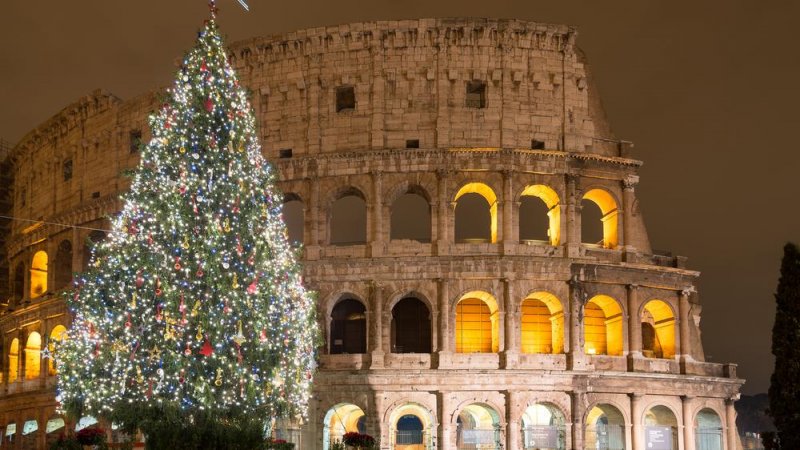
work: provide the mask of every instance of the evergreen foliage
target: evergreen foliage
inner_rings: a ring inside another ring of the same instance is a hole
[[[781,265],[780,278],[775,296],[776,300],[776,313],[772,336],[772,352],[775,357],[775,365],[769,390],[770,412],[777,429],[781,448],[792,449],[800,449],[800,387],[800,250],[796,244],[788,243],[784,246],[784,254]]]

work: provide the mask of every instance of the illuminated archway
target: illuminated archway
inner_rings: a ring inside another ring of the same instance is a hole
[[[493,190],[487,185],[483,183],[473,182],[465,185],[457,192],[454,198],[456,205],[456,215],[458,217],[459,199],[466,194],[476,194],[484,199],[488,204],[489,226],[489,240],[492,244],[497,242],[498,219],[497,217],[498,213],[497,197]],[[455,222],[456,232],[456,239],[459,239],[459,229],[463,225],[461,220],[457,217]]]
[[[323,431],[323,450],[330,450],[333,443],[342,442],[342,438],[345,433],[353,432],[366,433],[366,416],[361,408],[351,403],[340,403],[329,409],[324,418]]]
[[[589,410],[586,417],[584,438],[585,442],[585,448],[589,449],[608,450],[625,450],[625,419],[619,409],[612,405],[608,404],[597,404]]]
[[[47,290],[48,254],[44,251],[39,251],[34,254],[30,271],[30,298],[37,298],[44,294]]]
[[[526,450],[528,449],[551,450],[562,450],[566,448],[566,430],[565,425],[566,421],[564,416],[560,409],[554,405],[549,403],[534,403],[526,408],[522,416],[521,424],[523,439],[522,448]]]
[[[607,295],[597,295],[587,302],[584,308],[584,353],[591,355],[604,355],[621,356],[623,352],[623,329],[622,310],[617,301]]]
[[[435,448],[433,442],[433,437],[436,433],[436,426],[434,415],[426,408],[416,403],[406,403],[394,409],[389,417],[389,423],[391,427],[392,435],[391,437],[392,449],[397,450],[427,450]]]
[[[679,441],[678,440],[678,422],[676,416],[670,408],[662,405],[657,405],[648,409],[644,417],[645,434],[659,434],[663,437],[671,436],[672,446],[672,450],[678,450]]]
[[[499,351],[499,319],[497,302],[492,295],[482,291],[472,291],[463,295],[456,306],[456,325],[455,329],[456,353],[490,353]]]
[[[457,418],[457,449],[486,449],[499,450],[502,446],[502,437],[500,433],[500,416],[494,408],[486,404],[480,403],[474,403],[466,406],[461,410]]]
[[[23,426],[21,436],[21,448],[26,449],[31,449],[36,447],[38,431],[39,427],[38,421],[34,419],[29,419],[23,422]]]
[[[557,193],[550,187],[543,185],[529,185],[521,192],[521,203],[525,203],[525,197],[535,197],[541,200],[545,205],[547,209],[548,222],[547,237],[551,245],[556,246],[560,244],[560,202]],[[520,211],[519,227],[520,239],[523,239],[525,229],[530,226],[528,217]]]
[[[14,338],[11,342],[9,347],[8,362],[8,382],[11,383],[15,382],[19,377],[19,338]]]
[[[57,374],[57,371],[55,361],[55,356],[57,343],[62,341],[67,338],[66,329],[63,325],[58,325],[53,328],[49,336],[49,339],[47,344],[50,355],[48,362],[48,374],[52,376]]]
[[[642,351],[645,357],[670,359],[675,357],[676,349],[675,343],[676,339],[676,319],[673,311],[669,304],[660,300],[651,300],[644,305],[641,313],[642,333]]]
[[[521,352],[526,353],[537,353],[554,354],[563,353],[564,347],[564,316],[561,302],[552,294],[545,292],[537,292],[530,294],[521,304],[521,322],[520,326],[521,334]]]
[[[618,235],[618,209],[617,202],[610,193],[602,189],[592,189],[584,194],[583,199],[593,202],[600,210],[602,214],[601,222],[603,233],[602,247],[611,249],[616,248],[619,242]]]
[[[25,348],[25,379],[28,380],[39,378],[41,371],[41,347],[42,343],[41,336],[38,332],[31,332],[27,340]]]
[[[63,417],[59,416],[52,416],[46,423],[45,430],[47,443],[50,445],[58,439],[60,435],[64,434],[65,428],[65,422]]]
[[[723,450],[723,432],[721,420],[718,414],[713,410],[709,408],[705,408],[697,413],[694,423],[695,429],[696,450]]]

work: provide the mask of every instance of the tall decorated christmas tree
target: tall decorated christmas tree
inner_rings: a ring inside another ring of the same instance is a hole
[[[309,402],[318,330],[313,299],[303,287],[295,250],[289,244],[281,215],[282,198],[275,186],[275,174],[261,154],[248,97],[230,65],[212,13],[181,66],[159,112],[151,118],[152,139],[144,147],[121,213],[113,219],[113,232],[94,248],[90,269],[79,277],[68,301],[75,318],[67,339],[56,351],[59,374],[58,399],[69,414],[106,417],[129,430],[140,429],[145,433],[150,449],[174,445],[165,436],[172,430],[184,434],[194,425],[199,445],[183,440],[184,448],[237,448],[210,441],[225,439],[225,428],[257,428],[271,418],[304,416]]]

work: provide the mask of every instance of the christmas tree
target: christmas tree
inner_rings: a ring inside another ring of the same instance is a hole
[[[283,200],[275,185],[275,173],[261,155],[250,104],[231,67],[212,14],[185,59],[159,113],[151,117],[152,138],[143,150],[121,213],[114,218],[110,236],[94,248],[89,271],[79,276],[67,302],[75,318],[67,339],[57,349],[58,399],[69,414],[107,417],[133,430],[136,426],[147,434],[167,416],[182,423],[199,421],[233,423],[239,418],[264,421],[277,417],[296,417],[305,415],[310,394],[318,330],[313,299],[303,287],[295,250],[290,246],[281,214]]]

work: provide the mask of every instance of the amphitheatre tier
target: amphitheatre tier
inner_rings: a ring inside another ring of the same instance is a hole
[[[282,423],[279,430],[304,449],[326,449],[346,431],[364,431],[380,437],[384,449],[534,448],[534,436],[544,436],[552,449],[644,448],[653,431],[667,430],[675,449],[735,449],[738,442],[733,405],[742,382],[733,364],[706,363],[700,336],[701,303],[695,287],[699,273],[686,267],[686,257],[653,253],[636,196],[640,161],[629,158],[629,144],[612,136],[585,59],[575,46],[575,29],[515,20],[469,19],[423,19],[352,24],[306,30],[232,44],[228,55],[242,82],[250,91],[264,152],[279,175],[290,239],[302,243],[306,282],[318,293],[320,322],[325,334],[313,408],[306,423]],[[54,413],[54,368],[38,358],[50,340],[58,338],[70,321],[59,292],[88,261],[87,240],[101,240],[129,182],[122,174],[138,164],[138,143],[149,138],[146,115],[160,106],[155,92],[126,101],[99,91],[75,102],[25,136],[10,153],[10,215],[35,222],[14,221],[6,234],[9,290],[0,319],[3,353],[0,428],[15,430],[7,448],[37,448],[54,436],[62,418]]]

